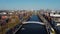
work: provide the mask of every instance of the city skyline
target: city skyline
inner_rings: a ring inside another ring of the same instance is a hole
[[[18,10],[22,9],[27,10],[33,10],[46,9],[50,9],[55,10],[53,9],[58,10],[60,10],[60,0],[0,0],[0,10]]]

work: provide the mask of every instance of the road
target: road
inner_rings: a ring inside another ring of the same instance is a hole
[[[54,20],[50,19],[51,20],[47,19],[50,17],[48,17],[44,15],[43,15],[46,20],[48,21],[51,26],[55,31],[56,34],[60,34],[60,26],[56,26],[57,24]]]

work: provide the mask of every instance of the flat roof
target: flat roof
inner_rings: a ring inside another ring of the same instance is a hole
[[[60,17],[60,14],[50,14],[51,17]]]

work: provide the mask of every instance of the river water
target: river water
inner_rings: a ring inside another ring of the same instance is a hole
[[[30,21],[35,21],[42,22],[42,21],[37,15],[33,15],[27,20]]]

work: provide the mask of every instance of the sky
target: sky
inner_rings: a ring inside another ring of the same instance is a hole
[[[54,9],[58,10],[59,9],[60,11],[60,0],[0,0],[0,10],[22,10],[20,9],[29,10],[33,10],[46,9],[50,9],[54,10]]]

